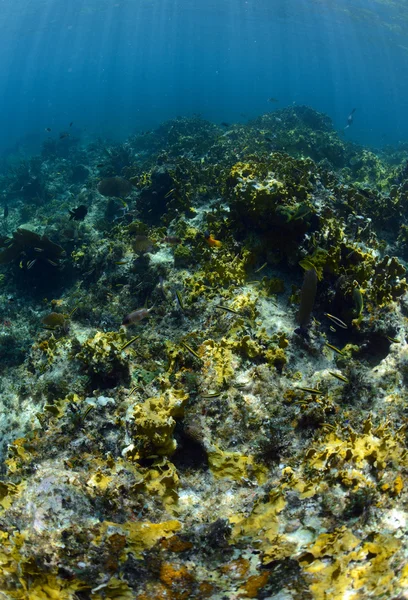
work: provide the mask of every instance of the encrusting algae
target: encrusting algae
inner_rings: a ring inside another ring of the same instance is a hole
[[[245,124],[216,125],[196,117],[173,119],[122,144],[83,147],[79,167],[76,145],[64,156],[46,146],[41,157],[4,174],[4,193],[9,195],[8,234],[0,240],[3,310],[0,332],[2,395],[0,510],[0,596],[18,600],[262,598],[325,599],[402,598],[408,589],[406,528],[408,520],[406,388],[408,373],[405,207],[408,196],[403,151],[378,155],[340,137],[327,117],[307,107],[295,106],[263,115]],[[30,196],[28,184],[36,172],[41,203]],[[26,188],[24,203],[14,201],[13,193]],[[57,190],[65,188],[75,197],[69,201]]]

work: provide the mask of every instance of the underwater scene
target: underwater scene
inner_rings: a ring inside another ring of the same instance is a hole
[[[1,3],[0,292],[0,600],[178,600],[199,599],[327,600],[408,599],[408,3],[402,0],[5,0]]]

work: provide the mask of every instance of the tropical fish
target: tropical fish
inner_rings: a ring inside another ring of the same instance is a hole
[[[79,207],[75,208],[69,210],[70,215],[70,219],[68,220],[75,220],[80,221],[84,220],[84,219],[88,212],[88,208],[84,205],[80,205]]]
[[[167,243],[172,245],[176,245],[181,243],[182,242],[181,238],[180,238],[176,236],[165,236],[159,241],[162,243]]]
[[[173,188],[167,192],[164,197],[166,199],[170,197],[176,190],[176,188]]]
[[[394,338],[390,336],[386,335],[386,337],[390,342],[395,343],[400,343],[400,340],[396,338]]]
[[[329,374],[340,381],[344,382],[345,383],[349,383],[349,381],[346,377],[341,374],[340,374],[333,372],[329,371]]]
[[[361,290],[358,286],[358,284],[357,283],[357,287],[354,287],[353,292],[353,298],[355,305],[357,316],[360,316],[362,313],[364,305],[363,298]],[[355,284],[358,282],[354,282]]]
[[[338,326],[344,329],[347,329],[348,327],[342,320],[335,316],[328,313],[324,313],[327,318],[328,318],[334,323]]]
[[[263,265],[253,272],[256,274],[263,270],[267,265],[269,263],[265,262]]]
[[[64,327],[66,323],[66,315],[65,315],[61,313],[51,312],[51,313],[42,318],[41,322],[46,326],[51,328]]]
[[[304,392],[309,393],[313,395],[323,395],[325,392],[322,391],[314,388],[305,387],[301,387],[299,386],[295,388]]]
[[[207,399],[216,398],[220,396],[221,394],[221,392],[213,392],[215,393],[201,394],[200,393],[200,397],[203,399]]]
[[[176,290],[176,297],[181,310],[184,311],[185,307],[182,296],[180,292],[181,291]]]
[[[344,355],[344,352],[338,348],[331,344],[327,342],[325,343],[326,347],[327,347],[341,355]]]
[[[154,306],[153,305],[150,309],[144,308],[138,309],[134,311],[133,311],[124,317],[122,324],[124,326],[128,326],[139,322],[149,316],[150,312],[153,310]]]
[[[223,305],[215,305],[215,308],[228,312],[235,315],[243,317],[241,316],[243,315],[239,312],[233,309]]]
[[[198,355],[196,351],[191,348],[188,344],[183,341],[181,343],[182,346],[196,358],[200,360],[201,360],[200,356]]]
[[[214,247],[218,248],[222,246],[222,242],[213,238],[209,231],[206,231],[204,234],[205,239],[207,243],[210,247]]]
[[[123,351],[125,349],[137,340],[141,336],[135,336],[129,340],[122,346],[120,350]]]
[[[347,119],[347,124],[345,128],[344,128],[345,130],[349,128],[352,125],[353,121],[353,116],[356,110],[356,108],[353,108],[349,115]]]
[[[142,252],[140,253],[152,251],[153,247],[153,243],[148,236],[144,235],[136,235],[133,239],[132,245],[134,250],[137,252]]]

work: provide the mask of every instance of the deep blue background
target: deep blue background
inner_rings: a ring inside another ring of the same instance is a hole
[[[98,135],[123,138],[141,129],[147,129],[169,118],[197,113],[214,121],[241,121],[292,103],[307,104],[330,115],[338,129],[343,129],[350,109],[356,107],[355,122],[345,135],[358,142],[376,145],[408,140],[408,1],[402,0],[389,6],[380,0],[0,0],[0,19],[2,35],[0,39],[0,152],[12,147],[24,137],[35,147],[46,137],[45,128],[51,127],[55,136],[72,121],[86,140]],[[267,104],[270,95],[280,100],[278,104]]]

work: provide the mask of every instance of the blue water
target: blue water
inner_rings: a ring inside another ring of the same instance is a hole
[[[212,121],[243,121],[268,111],[294,104],[306,104],[329,115],[338,129],[343,129],[350,110],[356,108],[354,124],[344,133],[349,139],[376,146],[408,140],[408,1],[372,0],[1,0],[0,79],[0,152],[35,151],[47,135],[45,128],[50,127],[55,132],[65,131],[71,121],[75,131],[86,141],[98,135],[120,140],[137,131],[152,128],[167,118],[198,113]],[[267,100],[271,95],[280,101],[271,105]]]

